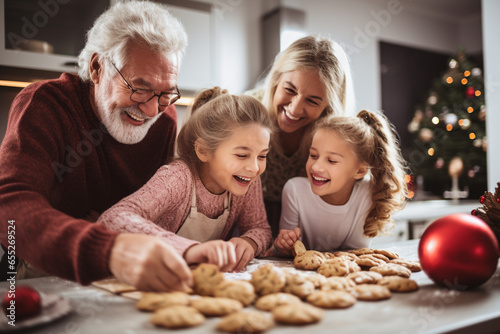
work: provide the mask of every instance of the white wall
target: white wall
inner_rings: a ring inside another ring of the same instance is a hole
[[[497,19],[500,14],[500,2],[496,0],[483,0],[482,2],[484,51],[484,68],[485,78],[487,117],[486,122],[486,129],[488,141],[487,161],[488,167],[488,190],[493,192],[500,181],[500,150],[498,146],[500,139],[500,62],[499,64],[500,47],[498,41],[498,34],[500,31],[500,21]]]

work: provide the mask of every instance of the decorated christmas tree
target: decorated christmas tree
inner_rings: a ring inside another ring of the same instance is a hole
[[[414,136],[414,148],[409,158],[415,175],[423,175],[425,189],[441,196],[447,191],[446,198],[477,198],[483,193],[486,186],[486,154],[487,142],[485,132],[486,109],[484,99],[484,82],[481,69],[470,60],[463,51],[459,51],[456,56],[449,60],[447,68],[439,78],[435,79],[426,101],[417,107],[413,119],[409,125],[409,130]]]

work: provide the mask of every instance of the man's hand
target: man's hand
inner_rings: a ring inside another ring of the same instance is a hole
[[[111,271],[116,278],[124,283],[131,285],[142,291],[169,291],[173,290],[184,291],[193,284],[191,272],[183,258],[170,246],[156,237],[152,236],[137,234],[122,233],[118,235],[111,251],[109,265]]]
[[[188,264],[201,263],[211,263],[217,265],[221,270],[234,267],[236,260],[235,246],[231,243],[220,240],[213,240],[192,246],[185,252],[184,257]]]
[[[301,234],[300,227],[299,229],[298,227],[293,230],[281,229],[278,236],[275,241],[274,244],[277,249],[281,252],[288,255],[290,255],[293,253],[291,251],[294,243],[300,238]]]

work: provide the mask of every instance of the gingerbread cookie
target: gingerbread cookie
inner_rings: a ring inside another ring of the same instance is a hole
[[[214,264],[202,263],[197,268],[193,270],[193,278],[194,284],[193,288],[196,293],[203,296],[214,296],[214,290],[218,284],[224,281],[223,273],[220,272],[218,267]]]
[[[350,293],[346,291],[340,290],[329,290],[325,291],[316,291],[310,294],[307,298],[307,302],[313,305],[318,307],[330,309],[335,308],[346,308],[351,306],[356,303],[356,298]]]
[[[322,285],[320,290],[344,290],[348,291],[355,287],[356,283],[351,279],[347,277],[341,277],[331,276],[333,277],[328,277]]]
[[[286,284],[283,290],[284,292],[293,294],[303,299],[309,295],[309,294],[315,290],[315,287],[313,283],[307,280],[302,276],[298,274],[288,274],[286,277]]]
[[[160,309],[154,312],[150,319],[151,322],[155,325],[164,327],[172,329],[180,328],[184,328],[196,326],[200,325],[205,322],[205,317],[196,309],[189,306],[179,305],[169,307]]]
[[[142,311],[155,311],[159,309],[175,305],[183,305],[187,306],[190,302],[189,295],[185,293],[181,292],[162,293],[146,292],[143,293],[141,298],[136,304],[136,308]]]
[[[387,262],[375,256],[376,254],[363,254],[365,255],[360,255],[356,261],[355,261],[359,266],[366,267],[372,267],[382,265],[386,263]]]
[[[193,299],[191,302],[191,306],[195,308],[199,311],[206,316],[224,316],[238,311],[242,309],[243,307],[242,303],[237,300],[233,299],[218,297],[202,297],[197,299]]]
[[[229,281],[225,281],[218,284],[214,291],[214,297],[223,297],[237,300],[245,306],[250,305],[254,301],[256,297],[254,287],[250,282],[241,280],[233,280]]]
[[[393,259],[388,262],[396,264],[401,265],[409,269],[413,272],[417,272],[421,271],[421,266],[419,262],[415,261],[407,260],[399,258],[395,259]]]
[[[260,267],[252,273],[251,283],[254,287],[257,294],[262,296],[276,292],[281,292],[284,287],[286,283],[286,279],[285,274],[280,268],[275,267],[271,264],[267,264]]]
[[[394,259],[399,258],[399,255],[396,253],[391,251],[379,249],[375,249],[374,252],[374,253],[379,254],[381,254],[389,258],[390,259]]]
[[[373,271],[361,271],[353,273],[347,275],[347,278],[349,278],[353,280],[356,284],[376,284],[383,276],[383,275],[377,272]]]
[[[360,249],[355,249],[348,251],[348,252],[358,256],[361,255],[367,254],[371,254],[375,253],[373,249],[367,248],[358,248]]]
[[[265,311],[271,311],[276,307],[282,305],[296,303],[301,303],[301,299],[294,295],[287,293],[283,293],[277,292],[279,293],[274,293],[263,296],[258,299],[255,304],[255,308]]]
[[[413,280],[408,278],[404,278],[399,276],[386,276],[379,280],[377,284],[388,287],[390,291],[397,292],[410,292],[418,290],[418,284]]]
[[[384,276],[388,276],[395,275],[407,278],[409,278],[411,274],[411,271],[407,268],[403,266],[397,264],[391,263],[387,263],[385,264],[380,266],[372,267],[371,266],[370,271],[374,271],[379,273],[383,275]]]
[[[348,274],[354,272],[362,270],[355,262],[348,260],[336,259],[334,260],[330,260],[327,262],[322,264],[317,270],[318,273],[324,275],[325,277],[338,276],[344,276]]]
[[[274,320],[267,314],[263,312],[255,311],[244,312],[240,311],[240,312],[230,314],[222,318],[220,322],[217,325],[217,329],[223,331],[231,333],[258,333],[263,332],[269,329],[275,325]]]
[[[354,294],[358,300],[370,301],[374,301],[387,299],[391,297],[391,291],[386,287],[381,285],[375,284],[359,284],[354,289]]]
[[[320,321],[323,318],[324,314],[323,310],[311,305],[303,303],[294,303],[292,304],[282,305],[275,308],[272,313],[274,318],[277,322],[288,324],[297,325],[301,325],[313,323]]]
[[[296,268],[310,270],[315,270],[321,265],[325,262],[326,258],[323,253],[316,251],[310,250],[295,256],[293,263]]]
[[[293,245],[292,250],[292,254],[294,257],[303,253],[306,251],[305,245],[299,240],[297,240]]]

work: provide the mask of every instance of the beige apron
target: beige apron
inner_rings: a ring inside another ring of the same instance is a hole
[[[188,216],[181,227],[176,234],[183,237],[201,242],[218,239],[220,239],[222,231],[226,225],[230,210],[231,193],[227,192],[224,202],[224,212],[219,217],[212,219],[203,214],[198,212],[196,204],[196,187],[193,181],[193,186],[192,205]]]

